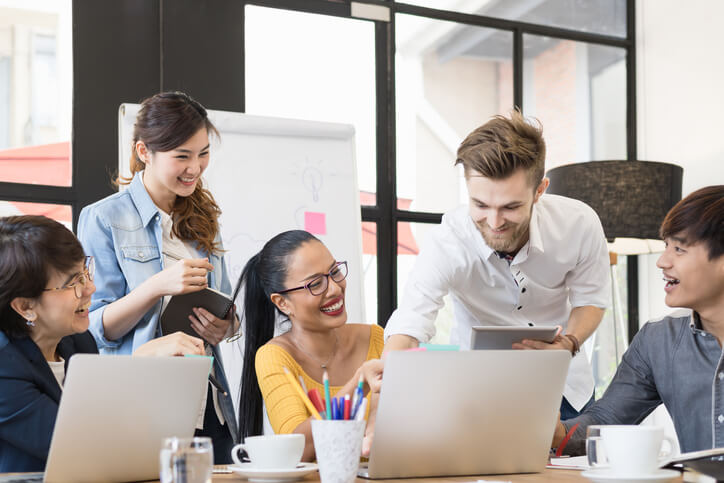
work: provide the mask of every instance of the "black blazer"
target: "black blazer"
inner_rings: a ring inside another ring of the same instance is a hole
[[[9,472],[31,472],[44,471],[61,395],[61,388],[37,345],[29,337],[13,338],[0,331],[0,473]],[[98,353],[97,346],[89,331],[62,338],[57,349],[58,353],[65,361],[66,372],[70,357],[76,353]]]

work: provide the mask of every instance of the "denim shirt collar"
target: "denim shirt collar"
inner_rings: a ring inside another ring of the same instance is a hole
[[[159,213],[159,209],[152,200],[145,187],[142,180],[143,170],[135,174],[129,186],[128,190],[133,201],[138,211],[144,226],[147,226],[150,221]]]
[[[692,314],[689,325],[690,328],[693,333],[707,333],[703,328],[701,321],[700,316],[696,311],[692,311]]]

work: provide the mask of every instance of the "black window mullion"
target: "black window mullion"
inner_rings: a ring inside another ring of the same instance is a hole
[[[513,37],[513,99],[514,107],[516,107],[523,113],[523,63],[524,55],[523,34],[521,29],[515,29]]]
[[[395,216],[396,198],[396,150],[395,141],[394,68],[395,43],[394,32],[394,15],[389,22],[375,22],[376,91],[377,95],[377,171],[376,175],[377,225],[377,298],[378,304],[377,321],[383,328],[396,306],[397,296],[397,252],[397,229]]]

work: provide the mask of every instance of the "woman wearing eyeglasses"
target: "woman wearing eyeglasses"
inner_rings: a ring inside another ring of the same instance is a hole
[[[102,354],[128,354],[141,345],[162,335],[159,320],[171,296],[197,291],[208,287],[230,295],[231,287],[225,266],[218,220],[221,211],[210,192],[204,188],[201,177],[209,163],[211,134],[218,134],[201,103],[180,92],[163,92],[143,101],[134,125],[133,148],[130,163],[132,179],[118,177],[117,183],[128,185],[126,189],[84,208],[79,217],[78,233],[86,252],[97,259],[96,293],[90,306],[90,329]],[[213,374],[225,391],[209,385],[196,434],[212,437],[215,463],[231,463],[230,450],[237,438],[235,413],[216,344],[233,334],[237,325],[231,315],[224,321],[198,306],[185,322],[207,342],[207,355],[214,355]]]
[[[306,438],[303,460],[310,461],[315,458],[311,432],[311,415],[284,373],[285,368],[309,390],[316,388],[324,395],[323,376],[326,371],[329,378],[331,396],[352,395],[361,377],[374,392],[379,390],[381,364],[378,360],[383,350],[383,331],[378,325],[348,324],[345,303],[347,263],[336,260],[322,242],[305,231],[295,230],[281,233],[266,243],[260,252],[249,260],[242,273],[245,282],[244,319],[246,341],[242,379],[242,393],[240,405],[240,431],[243,436],[262,434],[263,425],[262,395],[271,425],[276,434],[302,433]],[[288,319],[291,327],[286,333],[272,339],[278,312]]]
[[[94,259],[85,255],[83,248],[72,232],[56,221],[40,216],[13,216],[0,219],[0,473],[44,470],[69,358],[76,353],[98,353],[96,343],[88,331],[91,296],[94,291]],[[136,355],[169,355],[185,353],[202,354],[202,340],[182,334],[158,339],[138,348]]]

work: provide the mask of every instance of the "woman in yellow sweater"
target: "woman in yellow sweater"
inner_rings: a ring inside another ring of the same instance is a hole
[[[287,368],[297,380],[303,380],[307,390],[318,388],[323,395],[323,373],[328,372],[331,396],[352,395],[361,377],[365,382],[367,391],[375,396],[380,389],[382,364],[379,360],[384,345],[382,329],[378,325],[348,324],[345,303],[347,264],[343,261],[337,261],[323,243],[306,231],[294,230],[279,234],[266,243],[260,252],[250,259],[241,275],[245,283],[244,315],[246,336],[240,407],[240,428],[242,437],[261,434],[263,417],[262,395],[272,427],[277,434],[302,433],[306,438],[303,460],[310,461],[315,458],[311,430],[311,415],[283,373]],[[273,339],[276,316],[279,312],[289,319],[292,328],[287,332]]]

